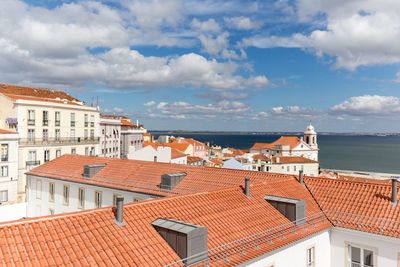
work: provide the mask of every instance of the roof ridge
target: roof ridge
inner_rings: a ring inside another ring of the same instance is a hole
[[[375,180],[377,179],[367,178],[358,178],[361,179],[365,179],[369,181],[353,180],[338,179],[336,178],[332,179],[332,178],[323,177],[317,176],[319,177],[311,176],[305,176],[308,178],[314,179],[331,181],[336,182],[356,183],[359,184],[375,185],[382,186],[392,186],[388,183],[383,183],[384,181],[388,181],[391,179]],[[357,178],[356,176],[355,178]]]

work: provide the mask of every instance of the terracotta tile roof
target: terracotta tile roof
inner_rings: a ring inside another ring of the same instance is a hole
[[[200,192],[224,188],[228,186],[241,185],[243,182],[243,178],[247,176],[255,181],[263,181],[288,177],[289,175],[262,172],[222,169],[218,169],[205,167],[184,165],[141,161],[82,156],[78,155],[64,155],[38,167],[29,172],[30,174],[75,182],[83,183],[131,191],[140,192],[162,196]],[[187,172],[186,176],[172,191],[159,189],[162,174],[178,172]],[[90,179],[85,178],[82,176],[84,164],[107,163],[105,167]]]
[[[284,183],[274,179],[265,183],[251,185],[251,197],[246,197],[241,187],[237,186],[217,191],[155,200],[124,205],[124,218],[126,225],[122,227],[116,225],[111,207],[74,213],[44,217],[0,225],[0,265],[5,266],[25,265],[34,266],[60,266],[64,265],[83,266],[163,266],[181,259],[151,225],[158,218],[169,218],[208,227],[208,253],[210,266],[226,266],[228,261],[230,266],[240,264],[271,251],[302,239],[313,234],[329,229],[331,225],[322,214],[317,205],[307,190],[292,178],[287,178]],[[275,195],[306,200],[307,223],[297,226],[287,219],[263,198],[267,195]]]
[[[318,163],[318,161],[315,161],[304,157],[296,156],[275,156],[273,157],[272,158],[272,162],[275,164],[283,164],[300,163]],[[278,160],[279,158],[279,162],[277,162]]]
[[[0,128],[0,134],[16,134],[17,132],[9,130],[3,129]]]
[[[187,155],[182,152],[179,151],[173,148],[171,148],[171,159],[175,159],[183,157],[187,157]]]
[[[223,165],[223,160],[218,158],[210,158],[209,161],[213,163],[215,165]]]
[[[193,146],[197,145],[198,146],[207,146],[202,142],[198,141],[192,138],[178,138],[174,139],[173,143],[185,143],[192,144]]]
[[[301,141],[301,139],[299,137],[295,136],[282,136],[279,138],[271,143],[256,143],[249,149],[253,150],[270,149],[274,149],[275,146],[280,145],[286,145],[290,146],[290,149],[294,149]]]
[[[63,104],[82,105],[81,101],[73,97],[64,91],[47,89],[26,87],[14,85],[0,84],[0,94],[3,94],[13,100],[23,100],[42,101]]]
[[[201,161],[203,161],[203,159],[199,157],[188,156],[187,158],[187,162],[189,163],[193,163]]]
[[[392,205],[390,200],[391,194],[391,183],[385,182],[369,180],[367,181],[345,180],[306,177],[305,181],[306,185],[315,198],[326,215],[332,221],[335,226],[347,228],[366,232],[400,238],[400,204],[395,209]],[[400,197],[400,190],[398,194],[398,200]]]
[[[257,160],[268,161],[269,159],[266,155],[262,154],[257,154],[253,155],[253,160]]]

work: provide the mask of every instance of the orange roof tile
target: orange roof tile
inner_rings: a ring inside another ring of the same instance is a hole
[[[203,159],[199,157],[189,156],[187,158],[187,162],[189,163],[193,163],[201,161],[203,161]]]
[[[0,129],[0,134],[16,134],[17,132],[9,130],[4,129]]]
[[[286,145],[290,146],[290,149],[292,149],[296,147],[301,141],[301,140],[299,137],[295,136],[282,136],[279,138],[271,143],[256,143],[250,148],[253,150],[270,149],[274,149],[275,146],[280,145]]]
[[[268,161],[269,159],[266,155],[262,154],[255,154],[257,155],[253,155],[253,160],[257,160]]]
[[[0,85],[0,93],[10,95],[26,96],[31,97],[45,98],[52,99],[60,98],[61,99],[65,99],[71,101],[80,101],[67,93],[63,91],[59,90],[55,90],[40,88],[34,88],[15,85],[1,84]]]
[[[257,181],[262,181],[287,177],[289,175],[270,173],[238,170],[220,169],[174,164],[152,162],[83,156],[77,155],[64,155],[56,159],[33,169],[29,173],[34,175],[70,181],[119,189],[163,196],[199,192],[224,188],[227,186],[239,185],[243,183],[243,177],[247,176]],[[187,172],[186,176],[172,191],[160,189],[159,185],[161,180],[161,175],[176,172]],[[106,163],[106,166],[94,176],[89,179],[82,177],[84,165],[98,163]]]
[[[305,163],[303,164],[310,163],[318,163],[318,161],[315,161],[304,157],[296,156],[273,156],[272,158],[272,162],[276,164],[284,164],[301,163]],[[278,161],[279,158],[279,163]]]
[[[305,182],[308,188],[315,198],[324,212],[335,226],[347,228],[366,232],[400,238],[400,205],[394,208],[391,203],[391,184],[372,180],[367,181],[345,180],[306,177]],[[399,191],[397,198],[400,199],[400,191]]]
[[[237,186],[217,191],[155,200],[132,204],[125,204],[124,215],[125,226],[119,227],[114,222],[114,216],[111,207],[74,213],[25,220],[0,225],[0,265],[5,266],[26,265],[49,266],[72,265],[81,266],[161,266],[181,260],[168,244],[154,228],[151,223],[159,218],[169,218],[208,227],[208,262],[210,266],[219,266],[226,265],[228,260],[230,266],[240,264],[311,235],[330,228],[331,224],[320,211],[318,206],[304,186],[301,186],[294,178],[287,178],[284,182],[277,180],[251,185],[251,197],[246,197],[241,187]],[[267,195],[275,195],[306,200],[307,222],[302,225],[296,225],[290,221],[263,198]]]
[[[187,157],[187,155],[173,148],[171,148],[171,159],[174,159],[183,157]]]

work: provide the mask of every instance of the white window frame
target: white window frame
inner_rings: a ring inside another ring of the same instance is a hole
[[[348,242],[347,241],[345,245],[346,253],[346,266],[350,267],[354,266],[352,264],[351,258],[352,256],[351,251],[351,247],[358,248],[360,249],[360,258],[361,262],[359,266],[362,267],[370,267],[370,265],[364,265],[364,250],[367,250],[372,251],[373,255],[373,261],[372,266],[375,267],[377,266],[377,257],[378,253],[376,252],[379,251],[375,248],[359,244],[352,243]]]
[[[101,208],[102,206],[102,191],[100,191],[96,190],[95,193],[95,201],[94,199],[95,204],[95,208]]]
[[[3,177],[7,177],[9,174],[8,166],[6,165],[2,166],[1,165],[1,169],[0,176]]]
[[[69,201],[70,189],[68,185],[63,185],[63,205],[69,206],[67,205],[69,205]]]
[[[8,190],[0,190],[0,203],[5,202],[9,201],[8,200]]]
[[[38,179],[36,181],[36,199],[41,199],[42,191],[42,181]]]
[[[55,200],[55,183],[51,182],[49,182],[49,202],[54,202]]]
[[[85,188],[81,187],[79,188],[78,189],[78,208],[80,209],[84,209],[85,205]]]
[[[56,158],[60,157],[62,154],[62,153],[61,149],[57,149],[56,152]]]
[[[315,267],[316,265],[315,261],[316,262],[315,258],[316,260],[315,253],[315,245],[308,247],[306,253],[306,266],[309,267]],[[310,251],[312,254],[310,259],[310,253],[309,255]]]

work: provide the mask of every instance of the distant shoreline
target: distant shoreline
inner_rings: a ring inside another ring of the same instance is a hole
[[[253,131],[249,132],[239,131],[196,131],[174,130],[148,130],[150,133],[158,135],[188,134],[205,135],[303,135],[303,132],[259,132]],[[361,133],[353,132],[349,133],[329,132],[318,132],[318,135],[322,135],[329,136],[329,135],[336,136],[400,136],[400,133]]]

